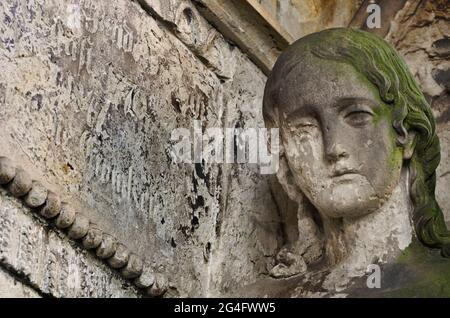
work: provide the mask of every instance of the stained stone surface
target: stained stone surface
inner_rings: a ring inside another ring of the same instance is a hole
[[[0,298],[40,298],[39,294],[34,290],[28,287],[10,275],[10,273],[4,270],[0,270],[0,286],[3,286],[0,290]]]
[[[5,191],[0,190],[0,267],[2,271],[6,268],[15,273],[26,280],[28,285],[32,286],[45,295],[51,295],[55,297],[137,297],[141,295],[137,290],[121,279],[117,273],[113,273],[107,266],[79,247],[72,243],[60,233],[45,227],[42,222],[25,209],[20,201],[7,195]],[[34,294],[24,287],[22,291],[23,295],[18,294],[17,297],[28,296],[24,293]],[[7,289],[1,284],[0,293],[5,293]]]
[[[271,14],[272,18],[276,20],[295,40],[310,33],[333,27],[345,27],[349,23],[362,1],[360,0],[291,0],[287,1],[283,0],[258,0],[261,6]]]
[[[192,129],[195,120],[200,120],[204,128],[263,127],[261,112],[263,90],[266,77],[238,48],[231,44],[205,20],[191,1],[172,0],[106,1],[84,0],[7,0],[0,2],[0,125],[0,156],[8,156],[46,186],[87,216],[105,232],[113,235],[133,252],[146,259],[153,269],[168,276],[171,288],[166,296],[215,296],[230,293],[268,273],[274,264],[274,256],[287,241],[296,242],[299,234],[297,219],[291,218],[293,229],[282,226],[274,197],[269,182],[270,176],[261,176],[257,166],[242,164],[175,164],[170,155],[172,129],[182,127]],[[139,295],[113,272],[77,245],[73,245],[61,234],[48,229],[46,223],[2,190],[0,196],[1,267],[0,276],[0,296],[10,286],[13,295],[38,296],[22,282],[44,295],[63,296],[135,297]],[[437,117],[443,160],[438,172],[437,198],[450,221],[450,203],[447,199],[450,179],[448,112],[448,28],[443,15],[448,17],[448,11],[412,6],[405,13],[405,19],[420,19],[395,28],[399,38],[388,38],[402,53],[432,100]],[[289,206],[288,201],[278,200],[278,207]],[[348,16],[346,11],[335,13],[338,18]],[[25,279],[15,282],[11,272]],[[38,269],[30,265],[38,261]]]
[[[263,127],[260,108],[265,77],[238,49],[232,46],[202,18],[188,1],[173,2],[165,12],[173,24],[161,23],[163,18],[153,13],[153,17],[136,2],[125,0],[107,1],[8,0],[0,3],[0,64],[4,75],[0,79],[0,155],[10,157],[53,191],[86,215],[105,232],[113,235],[130,249],[151,263],[154,270],[167,274],[177,296],[199,296],[216,294],[245,282],[250,282],[270,268],[271,258],[279,248],[277,212],[265,177],[260,176],[258,168],[244,165],[175,164],[169,154],[173,143],[170,139],[173,128],[192,128],[195,120],[200,120],[204,128]],[[50,289],[38,272],[30,271],[32,279],[44,292],[59,296],[76,295],[57,289]],[[67,262],[76,264],[85,258],[74,250]],[[33,233],[44,231],[36,223],[24,221]],[[56,268],[66,268],[56,260],[47,265]],[[14,268],[21,269],[20,265],[19,258],[11,261]],[[2,214],[9,211],[1,205]]]

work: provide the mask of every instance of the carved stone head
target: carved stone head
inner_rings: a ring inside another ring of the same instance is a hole
[[[402,169],[409,169],[410,196],[414,207],[413,218],[417,236],[424,244],[443,248],[444,253],[449,254],[450,234],[446,228],[441,211],[435,199],[435,171],[440,161],[440,145],[435,130],[435,123],[430,107],[401,57],[387,42],[372,34],[358,30],[341,28],[327,30],[304,37],[293,44],[280,56],[266,84],[263,111],[266,126],[280,128],[280,168],[278,176],[285,190],[292,199],[304,194],[321,215],[330,218],[350,218],[361,217],[377,210],[386,202],[399,182]]]

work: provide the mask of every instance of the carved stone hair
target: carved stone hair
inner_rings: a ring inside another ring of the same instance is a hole
[[[278,113],[278,100],[281,86],[286,76],[301,60],[302,56],[299,52],[306,49],[314,55],[320,58],[349,64],[376,86],[382,100],[393,108],[393,126],[397,134],[397,141],[399,145],[404,144],[409,131],[416,131],[416,136],[414,153],[409,161],[409,166],[411,178],[410,196],[414,207],[413,218],[416,235],[423,244],[430,247],[441,248],[443,256],[450,257],[450,232],[446,226],[442,212],[435,198],[436,174],[436,169],[440,161],[440,148],[439,139],[436,133],[436,125],[431,108],[402,58],[391,45],[378,36],[364,31],[353,29],[338,28],[327,30],[304,37],[293,44],[280,56],[270,75],[266,85],[264,97],[263,114],[266,125],[270,127],[277,127],[279,122]]]

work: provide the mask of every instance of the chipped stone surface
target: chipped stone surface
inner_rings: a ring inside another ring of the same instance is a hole
[[[47,0],[33,1],[9,0],[0,4],[0,64],[7,77],[0,78],[0,127],[4,133],[0,141],[0,156],[7,156],[30,172],[33,180],[38,180],[78,212],[84,214],[105,232],[112,234],[131,251],[143,259],[149,259],[153,270],[170,277],[171,294],[195,296],[218,294],[229,288],[253,281],[262,273],[267,273],[271,259],[277,251],[277,214],[266,179],[260,176],[257,168],[243,165],[176,164],[170,156],[172,129],[181,127],[192,129],[194,120],[201,120],[204,129],[211,127],[263,127],[260,109],[265,78],[262,72],[206,22],[187,1],[174,1],[161,17],[154,18],[136,2],[120,0],[109,3],[90,0],[68,1]],[[56,268],[65,267],[56,262],[49,265]],[[49,292],[49,287],[43,283],[43,293]],[[67,295],[50,289],[56,295]]]
[[[72,243],[60,233],[45,227],[43,222],[38,220],[31,212],[24,208],[21,202],[11,197],[2,189],[0,193],[0,267],[9,269],[21,277],[25,277],[28,285],[32,286],[43,294],[58,297],[137,297],[141,295],[136,289],[122,279],[118,274],[113,272],[104,264],[97,260],[90,254]],[[6,292],[1,286],[0,293]]]
[[[0,286],[3,288],[0,288],[0,298],[40,298],[39,294],[34,290],[24,285],[19,281],[10,275],[10,273],[0,267]]]
[[[192,129],[194,120],[201,120],[203,128],[263,127],[261,109],[265,75],[238,48],[231,44],[203,18],[191,1],[171,0],[118,0],[111,2],[88,0],[8,0],[0,3],[0,64],[5,75],[0,80],[0,156],[8,156],[32,174],[32,179],[40,181],[78,212],[84,214],[104,232],[114,234],[131,252],[148,261],[152,273],[164,273],[169,279],[168,296],[216,296],[230,293],[268,273],[274,265],[275,254],[287,243],[298,244],[298,229],[304,229],[303,235],[309,234],[308,227],[291,215],[294,229],[283,227],[277,211],[287,202],[275,202],[268,181],[274,178],[260,175],[257,167],[243,164],[208,165],[204,164],[176,164],[170,158],[170,135],[173,129],[183,127]],[[93,256],[46,227],[22,205],[2,190],[0,194],[0,242],[2,262],[19,273],[27,273],[30,282],[44,294],[65,297],[85,297],[138,296],[132,288],[124,288],[121,279]],[[449,30],[440,10],[413,7],[416,1],[407,1],[413,5],[397,21],[411,21],[392,29],[388,39],[399,49],[433,101],[442,147],[442,164],[438,170],[437,197],[450,221],[450,202],[447,198],[450,185],[448,118],[448,44],[444,38]],[[347,21],[352,1],[343,0],[346,9],[326,21],[314,20],[323,26],[336,21],[340,25]],[[37,270],[31,268],[29,258],[43,261],[31,251],[30,244],[38,245],[46,260]],[[33,232],[32,243],[16,243],[26,241],[27,230]],[[74,288],[67,290],[64,277],[69,277]],[[317,251],[310,252],[313,258],[317,257]],[[92,275],[99,272],[97,281]],[[153,286],[153,292],[162,286]]]
[[[271,14],[273,18],[279,22],[295,40],[310,33],[333,27],[344,27],[349,23],[356,11],[361,1],[357,0],[292,0],[288,1],[282,0],[257,0],[258,3]]]
[[[206,61],[211,70],[219,77],[223,79],[228,79],[232,78],[236,63],[235,54],[239,54],[237,50],[225,40],[223,36],[209,24],[203,16],[199,13],[197,9],[190,0],[139,0],[143,7],[164,21],[170,23],[174,31],[175,36],[191,50],[195,54]]]

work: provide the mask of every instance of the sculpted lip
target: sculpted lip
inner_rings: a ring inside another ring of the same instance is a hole
[[[348,175],[354,175],[358,174],[358,171],[356,169],[346,168],[342,168],[338,169],[335,169],[332,174],[332,178],[334,178],[343,176]]]
[[[333,183],[338,184],[352,183],[356,181],[360,175],[355,173],[348,173],[338,176],[337,176],[332,179]]]
[[[355,178],[359,176],[359,172],[355,169],[343,168],[341,169],[337,169],[333,172],[332,176],[332,180],[339,183],[352,182]]]

